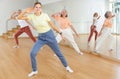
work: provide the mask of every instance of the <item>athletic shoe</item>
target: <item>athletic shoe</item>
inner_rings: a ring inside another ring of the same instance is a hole
[[[66,69],[68,72],[73,73],[73,70],[68,66],[67,65]]]
[[[34,75],[38,74],[38,71],[32,71],[29,75],[28,73],[28,77],[32,77]]]
[[[83,55],[83,52],[80,52],[77,54],[82,55]]]
[[[13,48],[20,48],[18,47],[20,46],[17,45],[13,46]]]
[[[56,56],[58,55],[54,54],[55,57],[58,57]]]

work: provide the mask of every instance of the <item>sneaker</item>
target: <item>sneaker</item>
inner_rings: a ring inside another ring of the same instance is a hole
[[[29,75],[28,73],[28,77],[32,77],[34,75],[38,74],[38,71],[32,71]]]
[[[13,46],[13,48],[20,48],[18,47],[20,46],[17,45]]]
[[[54,54],[55,57],[58,57],[56,56],[58,55]]]
[[[82,55],[83,55],[83,52],[80,52],[77,54]]]
[[[73,70],[68,66],[67,65],[66,69],[68,72],[73,73]]]

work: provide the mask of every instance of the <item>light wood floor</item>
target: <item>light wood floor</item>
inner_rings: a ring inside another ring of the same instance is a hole
[[[53,56],[53,53],[51,49],[47,46],[46,46],[38,53],[37,58],[37,64],[39,73],[35,76],[31,78],[28,78],[27,76],[30,71],[31,73],[31,67],[29,53],[30,55],[30,51],[33,45],[33,42],[29,39],[20,39],[20,48],[16,49],[12,47],[15,43],[13,39],[7,40],[0,38],[0,79],[120,79],[120,63],[108,60],[97,56],[86,53],[85,52],[83,56],[80,56],[71,48],[63,46],[60,46],[61,49],[68,62],[70,66],[74,71],[74,73],[71,73],[67,72],[61,63],[57,58]]]

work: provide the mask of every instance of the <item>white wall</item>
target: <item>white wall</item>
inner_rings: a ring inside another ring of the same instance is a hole
[[[17,10],[18,9],[23,9],[28,7],[33,6],[35,0],[1,0],[0,3],[0,27],[1,27],[0,31],[0,35],[2,35],[2,33],[6,32],[6,21],[10,16],[12,12]],[[8,25],[9,29],[10,29],[15,26],[16,26],[17,22],[12,20],[13,21],[8,22]]]
[[[65,7],[67,9],[69,16],[69,17],[72,22],[74,26],[77,30],[79,33],[89,33],[89,26],[91,25],[92,17],[92,16],[94,12],[98,12],[101,16],[101,18],[99,22],[98,23],[98,29],[99,31],[100,27],[102,24],[104,18],[104,14],[107,9],[108,11],[108,0],[71,0],[67,1],[69,0],[65,0],[63,1],[57,2],[55,3],[44,5],[43,8],[44,11],[51,15],[53,13],[57,12],[61,10]]]
[[[56,2],[61,1],[63,0],[37,0],[40,2],[44,5],[47,4]]]
[[[107,10],[108,6],[108,0],[80,0],[55,0],[57,1],[53,0],[56,2],[52,3],[50,2],[49,4],[43,3],[44,4],[43,7],[43,11],[47,12],[50,16],[53,13],[60,11],[65,7],[67,9],[69,16],[69,17],[77,31],[80,33],[88,33],[89,31],[89,27],[91,23],[92,19],[92,14],[97,11],[101,16],[105,14],[103,13]],[[10,14],[14,11],[18,9],[23,9],[27,7],[32,6],[36,0],[1,0],[0,5],[0,27],[3,29],[0,29],[0,35],[2,35],[2,33],[6,32],[6,21],[10,16]],[[13,21],[9,21],[8,24],[9,29],[10,29],[16,25],[17,23],[18,22],[11,20]],[[98,28],[99,26],[100,28],[100,25],[102,21],[101,22],[100,20]],[[36,32],[34,31],[33,32],[36,36]],[[103,18],[102,16],[101,20]]]

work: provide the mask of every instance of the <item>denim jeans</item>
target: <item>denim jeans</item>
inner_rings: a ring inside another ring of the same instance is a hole
[[[35,43],[32,49],[30,54],[32,66],[32,70],[35,71],[37,70],[36,64],[37,66],[36,61],[36,56],[41,47],[46,44],[50,47],[59,58],[64,66],[65,67],[67,67],[68,66],[66,61],[60,50],[60,49],[56,40],[54,34],[52,30],[47,31],[49,32],[39,34],[37,42]]]

